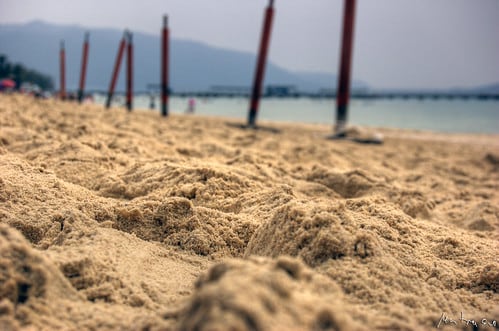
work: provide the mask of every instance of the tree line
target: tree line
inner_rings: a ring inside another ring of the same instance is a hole
[[[54,86],[53,78],[48,75],[43,74],[35,70],[30,69],[19,63],[11,63],[6,55],[0,53],[0,79],[9,78],[15,81],[18,88],[23,83],[29,83],[38,85],[42,90],[53,90]]]

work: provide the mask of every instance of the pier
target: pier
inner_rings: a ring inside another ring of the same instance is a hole
[[[357,90],[353,89],[351,93],[351,98],[363,100],[422,100],[499,100],[499,94],[494,94],[468,91],[383,91]],[[314,92],[301,91],[293,85],[266,85],[261,96],[267,98],[303,98],[326,99],[333,99],[337,97],[335,89],[320,89]],[[247,98],[251,96],[251,87],[247,86],[228,86],[217,85],[205,90],[195,91],[170,91],[170,96],[185,97],[214,98],[230,98],[245,97]],[[147,91],[136,92],[139,94],[152,94],[159,93],[160,87],[158,84],[147,84]],[[95,91],[96,94],[101,91]]]

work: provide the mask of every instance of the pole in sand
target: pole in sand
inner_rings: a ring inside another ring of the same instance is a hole
[[[266,10],[264,23],[262,31],[258,57],[251,97],[248,119],[248,127],[255,127],[260,98],[262,90],[262,85],[264,77],[264,74],[270,39],[273,16],[274,15],[273,0],[269,0],[269,5]]]
[[[106,102],[106,108],[110,108],[114,91],[118,76],[121,63],[126,43],[127,33],[129,32],[125,31],[120,43],[115,63],[111,81],[110,84]]]
[[[80,78],[78,94],[78,100],[80,104],[83,100],[85,83],[86,76],[86,72],[88,59],[89,43],[89,34],[90,33],[86,32],[84,38],[83,50],[82,57],[81,67]]]
[[[60,44],[60,97],[63,101],[64,100],[66,99],[66,95],[65,74],[65,47],[63,39]]]
[[[132,34],[130,31],[128,34],[127,56],[127,60],[126,83],[126,104],[128,111],[132,111],[133,107],[133,47]]]
[[[347,115],[350,92],[351,66],[352,58],[353,40],[355,13],[355,8],[356,0],[344,0],[344,11],[343,26],[340,71],[337,94],[337,110],[336,117],[335,134],[339,136],[344,135],[347,119]]]
[[[169,88],[168,83],[169,85],[169,37],[168,18],[165,14],[163,17],[162,41],[161,50],[161,112],[164,117],[168,116],[169,109],[168,108]]]

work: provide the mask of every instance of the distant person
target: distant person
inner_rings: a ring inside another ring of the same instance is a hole
[[[90,104],[94,103],[94,99],[92,94],[86,94],[83,101],[85,103]]]
[[[195,111],[196,102],[194,98],[189,98],[188,103],[188,104],[186,112],[187,113],[193,114]]]
[[[149,108],[152,110],[154,110],[156,106],[155,105],[155,97],[153,93],[150,93],[149,97],[150,99]]]

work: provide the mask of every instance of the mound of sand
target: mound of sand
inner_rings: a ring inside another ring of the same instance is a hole
[[[425,330],[433,328],[472,329],[461,318],[490,321],[499,319],[499,167],[499,135],[457,135],[382,129],[384,145],[361,145],[347,141],[324,139],[331,131],[327,126],[265,123],[280,130],[243,130],[225,119],[177,115],[164,119],[146,110],[128,113],[121,109],[105,110],[101,107],[0,94],[0,329],[136,330]]]
[[[337,330],[344,329],[353,330],[360,329],[358,323],[350,319],[348,311],[342,303],[343,295],[341,289],[332,279],[323,276],[304,266],[299,260],[283,257],[273,260],[251,257],[245,260],[233,260],[215,265],[196,282],[196,291],[187,308],[180,313],[180,330],[262,330],[270,329],[281,330]]]

